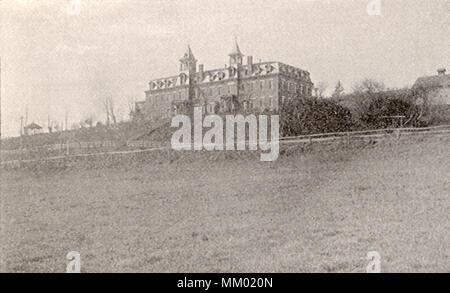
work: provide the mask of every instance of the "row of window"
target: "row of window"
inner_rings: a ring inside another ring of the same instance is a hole
[[[152,103],[171,102],[175,100],[183,100],[187,98],[186,94],[188,93],[184,92],[179,91],[179,92],[161,95],[152,96],[150,99]],[[220,86],[215,88],[208,88],[204,90],[204,94],[208,96],[212,96],[216,94],[219,95],[227,94],[231,94],[232,90],[230,85],[224,87]]]
[[[157,111],[150,112],[148,117],[151,121],[152,120],[163,118],[170,118],[172,115],[173,114],[171,110],[169,109],[161,109]]]
[[[261,81],[247,82],[243,83],[243,87],[244,91],[253,91],[259,89],[259,90],[268,89],[273,89],[273,81],[271,80],[266,81],[262,80]],[[226,94],[230,94],[232,93],[232,89],[230,85],[223,87],[221,86],[216,87],[218,88],[207,88],[205,91],[206,95],[211,96],[214,94],[214,89],[218,95]]]
[[[216,95],[231,94],[232,90],[231,85],[227,85],[229,86],[223,86],[225,87],[219,86],[215,88],[210,87],[205,89],[204,92],[207,96],[211,96],[214,95],[214,92],[218,94]]]
[[[267,99],[261,96],[261,98],[255,99],[248,101],[244,101],[242,106],[244,110],[255,109],[263,110],[266,109],[270,110],[274,110],[276,104],[272,96]],[[218,104],[219,112],[222,112],[233,111],[235,107],[234,103],[230,102],[222,102]],[[206,107],[206,112],[212,114],[216,112],[216,104],[208,104]]]
[[[162,95],[152,96],[150,97],[150,101],[153,103],[161,103],[165,102],[170,103],[176,100],[182,100],[186,98],[186,92],[178,91],[178,92]]]
[[[292,93],[296,93],[299,92],[300,94],[307,95],[311,95],[312,91],[311,87],[307,86],[305,86],[302,84],[298,85],[297,83],[281,80],[281,85],[282,89],[288,91]]]
[[[259,97],[261,98],[256,98],[249,101],[244,101],[242,105],[244,110],[257,109],[261,111],[266,110],[274,110],[276,107],[276,101],[271,97]],[[225,112],[234,110],[234,104],[231,102],[227,102],[223,101],[217,104],[215,103],[208,104],[203,109],[203,114],[213,114],[217,112]],[[170,109],[160,109],[153,113],[152,118],[169,118],[174,115],[178,112],[177,106],[171,106]],[[282,95],[281,100],[282,104],[286,102],[290,98]]]
[[[155,103],[166,102],[170,103],[176,100],[182,100],[187,98],[187,92],[177,91],[179,92],[162,95],[159,95],[151,97],[151,102]],[[273,89],[273,80],[260,81],[248,82],[243,83],[243,89],[247,92],[251,92],[257,90],[269,89]],[[307,95],[311,95],[311,88],[308,86],[299,85],[293,82],[286,81],[282,81],[281,84],[282,89],[290,92],[295,93],[299,92],[301,94]],[[210,87],[204,90],[204,94],[207,96],[230,94],[232,93],[232,88],[231,84],[226,86],[219,86],[215,88]]]
[[[247,82],[243,84],[244,91],[253,91],[258,89],[262,90],[266,88],[271,90],[273,87],[273,80],[265,81],[261,81]],[[166,102],[171,102],[177,99],[181,101],[184,97],[181,91],[180,92],[154,96],[151,99],[153,103]],[[232,88],[231,84],[226,86],[219,86],[215,88],[210,87],[204,90],[204,94],[208,96],[212,96],[216,94],[218,95],[231,94],[232,92]]]
[[[243,85],[244,91],[248,91],[250,92],[255,90],[272,89],[273,89],[273,80],[269,80],[265,81],[264,80],[260,80],[260,81],[249,82],[245,82]]]
[[[244,110],[257,109],[261,111],[268,110],[274,110],[276,107],[276,101],[271,97],[261,97],[248,101],[244,101],[242,105]],[[203,109],[203,114],[213,114],[217,112],[224,112],[233,111],[235,106],[234,103],[230,102],[223,101],[217,104],[215,103],[208,104]],[[177,114],[181,109],[176,106],[172,106],[168,109],[159,109],[150,113],[150,119],[169,118],[173,115]],[[283,102],[285,99],[283,96]]]
[[[247,82],[243,83],[243,86],[244,90],[251,91],[258,89],[260,90],[267,89],[273,89],[273,82],[272,80],[266,81],[262,80],[262,81]],[[231,86],[230,85],[224,87],[220,86],[216,87],[216,91],[218,95],[225,94],[231,94],[232,90]],[[209,96],[213,95],[214,88],[207,88],[205,92]]]

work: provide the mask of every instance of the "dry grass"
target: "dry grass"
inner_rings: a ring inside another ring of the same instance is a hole
[[[287,150],[275,163],[258,162],[258,157],[242,159],[235,157],[225,160],[212,155],[200,161],[180,160],[113,166],[106,168],[71,168],[39,170],[2,170],[1,195],[4,203],[1,244],[3,256],[3,272],[65,272],[67,251],[80,251],[83,272],[344,272],[364,272],[367,264],[365,257],[368,251],[378,250],[382,258],[382,270],[386,272],[450,272],[450,137],[431,137],[424,139],[409,138],[398,145],[387,142],[368,146],[343,149]]]

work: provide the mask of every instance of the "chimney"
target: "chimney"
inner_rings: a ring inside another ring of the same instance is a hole
[[[247,56],[247,65],[249,74],[252,74],[253,72],[253,57],[251,56]]]
[[[203,64],[199,64],[199,76],[201,81],[203,80],[204,76],[204,66]]]
[[[445,68],[441,68],[437,70],[439,76],[441,76],[445,75],[446,71],[446,69]]]

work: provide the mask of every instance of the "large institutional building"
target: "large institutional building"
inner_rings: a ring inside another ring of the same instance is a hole
[[[180,72],[174,76],[156,79],[149,82],[149,89],[145,92],[146,100],[137,103],[137,110],[141,112],[146,119],[157,120],[170,117],[178,113],[182,113],[192,106],[201,106],[204,114],[217,113],[245,113],[270,111],[277,112],[285,100],[300,96],[311,96],[313,88],[309,72],[295,67],[278,62],[262,62],[254,63],[252,56],[248,56],[246,64],[243,63],[244,57],[239,48],[237,41],[229,55],[229,64],[224,68],[205,70],[203,64],[197,65],[197,61],[189,45],[187,51],[180,60]]]

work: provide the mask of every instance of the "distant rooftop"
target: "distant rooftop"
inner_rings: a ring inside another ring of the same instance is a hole
[[[427,76],[419,77],[416,81],[413,87],[423,87],[430,88],[441,87],[445,84],[450,84],[450,74],[446,74],[446,70],[447,69],[443,68],[437,70],[438,74],[433,76]]]
[[[25,126],[26,129],[41,129],[43,128],[39,125],[33,122]]]

